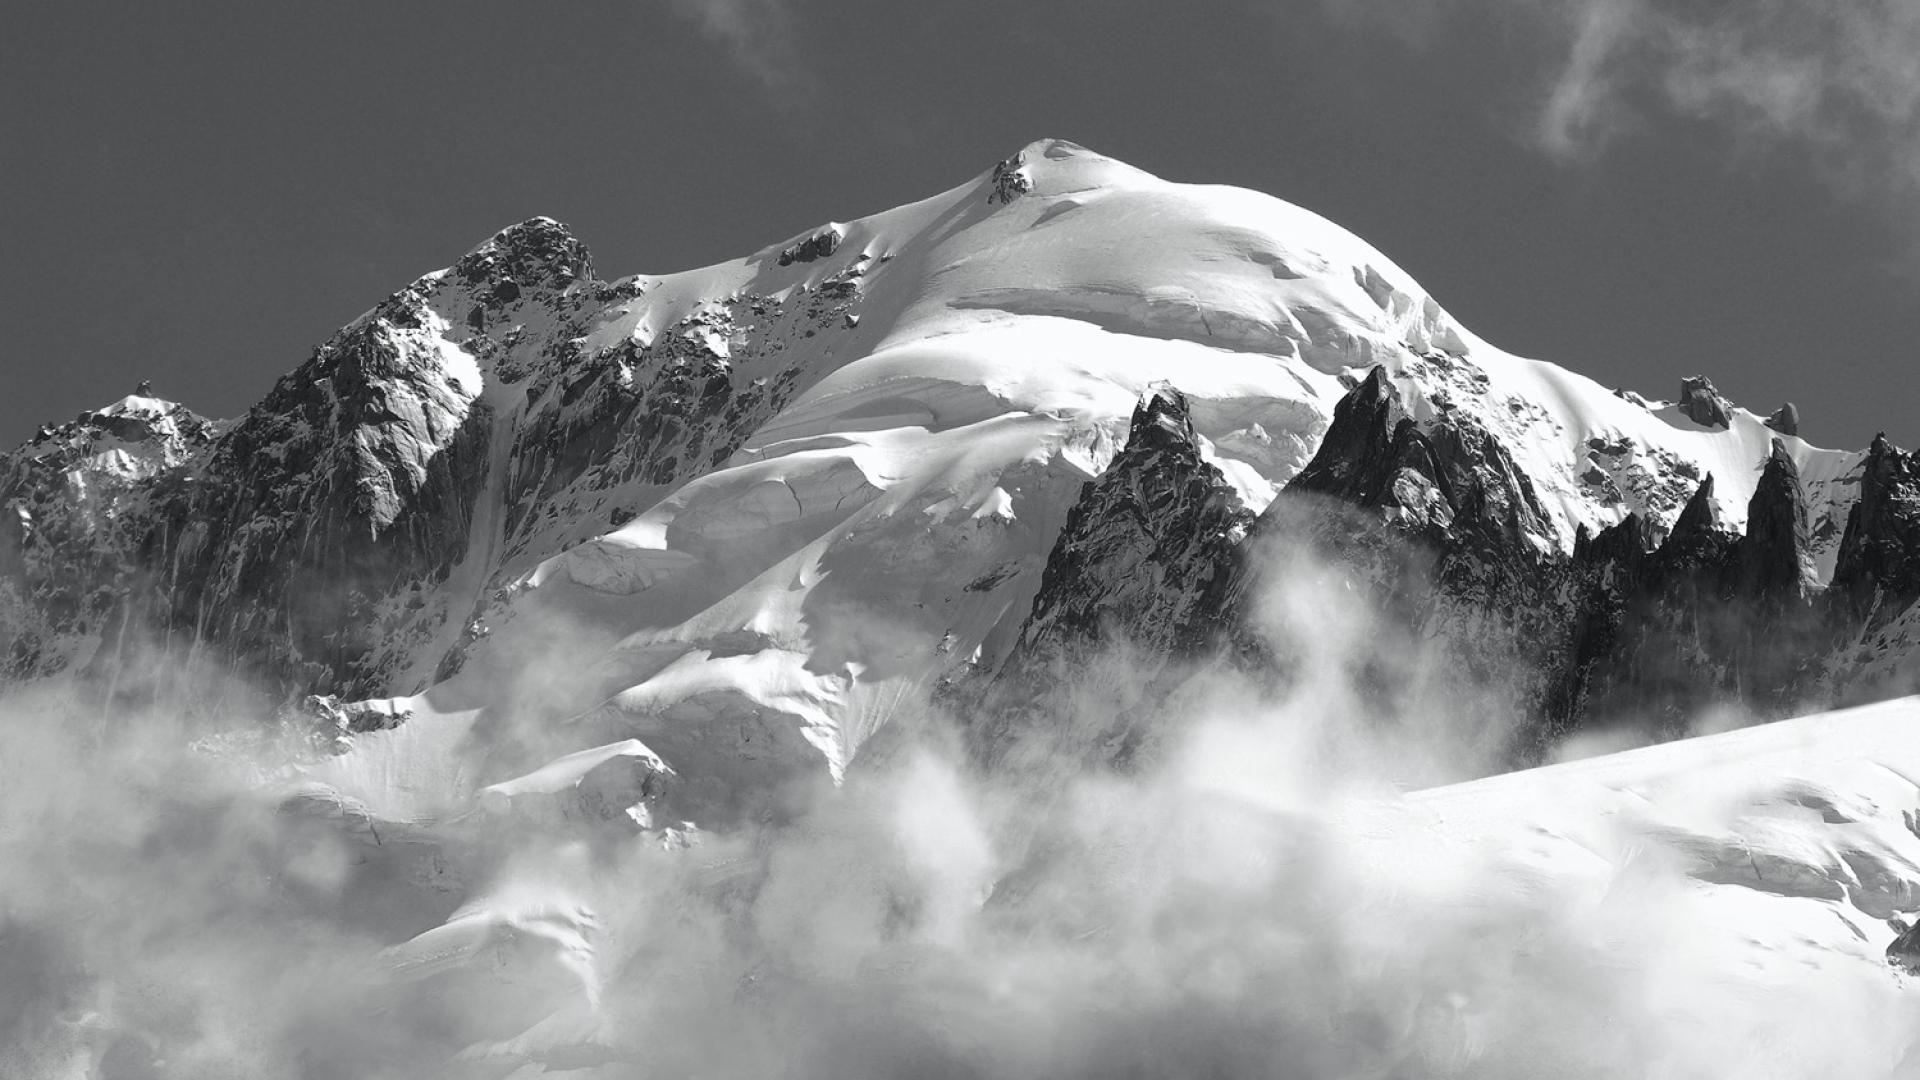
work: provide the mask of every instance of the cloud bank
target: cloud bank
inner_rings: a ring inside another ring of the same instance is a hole
[[[159,712],[79,715],[59,693],[18,694],[0,703],[0,1074],[25,1080],[163,1080],[710,1076],[963,1077],[1287,1076],[1295,1079],[1897,1076],[1920,1015],[1882,967],[1839,959],[1757,991],[1736,912],[1632,831],[1585,835],[1573,869],[1540,863],[1530,842],[1436,843],[1413,808],[1380,794],[1399,783],[1456,777],[1498,746],[1474,695],[1385,629],[1335,572],[1296,566],[1262,605],[1265,632],[1308,658],[1304,678],[1278,694],[1203,664],[1155,717],[1150,747],[1129,770],[1087,768],[1074,740],[1106,729],[1119,665],[1094,664],[1084,685],[1063,685],[1041,758],[986,772],[964,751],[971,719],[931,710],[899,720],[912,734],[803,806],[713,830],[687,846],[578,813],[479,816],[408,827],[374,823],[313,798],[281,801],[287,745],[202,733]],[[1392,708],[1364,691],[1389,664],[1420,690]]]

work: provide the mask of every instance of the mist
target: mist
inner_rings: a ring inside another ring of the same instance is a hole
[[[1534,850],[1559,807],[1516,802],[1516,819],[1465,837],[1434,833],[1435,809],[1407,791],[1490,772],[1511,720],[1485,711],[1497,688],[1466,686],[1420,644],[1392,634],[1334,571],[1295,567],[1264,597],[1258,622],[1273,647],[1300,658],[1303,676],[1277,692],[1219,663],[1200,664],[1152,714],[1146,748],[1126,769],[1090,765],[1077,740],[1108,721],[1126,654],[1117,644],[1060,693],[1047,730],[991,771],[967,747],[972,718],[927,705],[893,720],[896,733],[832,785],[719,828],[647,829],[587,814],[473,816],[426,825],[379,824],[343,803],[289,795],[316,749],[306,732],[270,724],[218,732],[162,709],[91,712],[72,684],[13,693],[0,708],[0,1075],[39,1078],[652,1077],[1869,1077],[1904,1075],[1920,1007],[1887,970],[1839,964],[1775,985],[1745,979],[1727,902],[1701,889],[1685,860],[1630,828],[1588,823],[1577,862],[1545,864]],[[1366,689],[1383,664],[1416,689],[1384,701]]]

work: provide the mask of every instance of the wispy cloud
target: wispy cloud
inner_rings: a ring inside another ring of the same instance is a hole
[[[805,83],[805,72],[797,43],[798,31],[788,0],[668,0],[667,9],[721,50],[743,72],[770,90],[790,90]]]
[[[1518,61],[1531,79],[1524,134],[1544,151],[1561,160],[1588,160],[1650,123],[1675,119],[1715,125],[1742,150],[1786,151],[1802,155],[1825,176],[1858,193],[1920,190],[1920,0],[1447,0],[1443,15],[1424,14],[1410,34],[1396,4],[1379,0],[1326,0],[1347,25],[1395,25],[1395,35],[1418,46],[1440,47],[1455,33],[1482,33],[1490,23],[1502,26],[1505,40],[1524,44]]]
[[[1539,110],[1537,136],[1543,146],[1558,157],[1576,157],[1593,151],[1623,125],[1619,110],[1619,73],[1611,69],[1624,39],[1631,31],[1638,0],[1588,0],[1583,4],[1569,5],[1568,40],[1564,65]]]
[[[1609,116],[1631,117],[1634,108],[1667,108],[1686,118],[1719,122],[1743,139],[1785,144],[1810,153],[1821,168],[1852,183],[1920,183],[1920,4],[1910,0],[1746,0],[1733,4],[1680,3],[1670,0],[1585,0],[1569,58],[1552,87],[1551,106],[1542,119],[1541,137],[1550,149],[1578,150],[1606,132]]]

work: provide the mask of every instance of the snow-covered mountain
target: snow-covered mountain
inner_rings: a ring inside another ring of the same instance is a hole
[[[800,792],[892,755],[898,724],[940,709],[960,717],[973,761],[997,765],[1038,736],[1075,739],[1076,757],[1144,770],[1193,736],[1165,725],[1224,677],[1267,705],[1295,700],[1333,665],[1358,718],[1405,718],[1439,697],[1495,718],[1460,763],[1394,777],[1423,783],[1550,757],[1597,729],[1633,726],[1636,740],[1696,732],[1722,706],[1768,718],[1913,690],[1920,600],[1920,460],[1879,439],[1865,452],[1822,450],[1801,441],[1791,405],[1763,419],[1676,372],[1678,402],[1660,402],[1481,342],[1379,251],[1310,212],[1247,190],[1169,183],[1070,143],[1042,140],[947,193],[858,220],[823,224],[740,259],[689,272],[600,280],[584,243],[544,217],[516,225],[389,297],[335,335],[242,418],[214,422],[143,392],[40,433],[0,463],[0,625],[12,684],[78,686],[89,701],[184,704],[241,730],[272,711],[301,743],[264,773],[291,808],[432,854],[391,873],[461,897],[391,957],[400,970],[435,977],[487,952],[504,926],[547,942],[599,992],[591,919],[541,900],[523,911],[449,866],[491,830],[640,834],[677,848],[701,831],[778,819]],[[1912,784],[1886,799],[1852,788],[1753,797],[1795,820],[1776,860],[1792,886],[1761,893],[1828,905],[1852,952],[1880,962],[1894,931],[1867,925],[1919,907],[1912,835],[1895,828]],[[1526,814],[1575,769],[1421,798],[1418,813]],[[1746,833],[1678,832],[1641,823],[1707,868],[1691,880],[1752,888],[1730,850],[1760,850]],[[1740,753],[1812,725],[1633,759],[1666,776],[1701,754]],[[1867,756],[1894,754],[1897,707],[1876,716]],[[1353,598],[1367,616],[1339,633],[1327,596]],[[1760,757],[1741,782],[1799,782]]]
[[[1817,450],[1689,380],[1681,404],[1662,404],[1481,343],[1383,255],[1312,213],[1245,190],[1172,184],[1068,143],[1040,141],[952,192],[851,223],[829,223],[739,260],[692,272],[598,281],[585,245],[546,218],[518,225],[390,297],[326,343],[242,419],[217,424],[140,396],[44,432],[8,458],[7,619],[15,677],[80,667],[104,674],[138,661],[181,681],[238,670],[270,696],[405,697],[414,732],[368,740],[348,758],[413,757],[428,727],[468,728],[503,681],[517,684],[566,638],[570,674],[539,695],[538,711],[725,757],[749,747],[838,774],[895,709],[943,679],[1001,667],[1031,614],[1055,541],[1086,484],[1126,446],[1134,406],[1161,384],[1177,390],[1195,451],[1250,515],[1262,512],[1319,450],[1329,477],[1372,452],[1420,459],[1371,462],[1373,490],[1340,493],[1451,538],[1459,481],[1483,472],[1508,521],[1495,560],[1553,563],[1631,516],[1650,547],[1698,494],[1714,529],[1741,531],[1769,459],[1791,464],[1798,478],[1809,588],[1840,576],[1863,631],[1818,658],[1823,690],[1858,667],[1899,682],[1914,580],[1905,554],[1907,458],[1877,443],[1873,553],[1836,570],[1868,455]],[[1366,431],[1323,450],[1335,405],[1357,387],[1390,398],[1374,427],[1409,419],[1413,450],[1368,446]],[[1450,482],[1420,475],[1431,444],[1461,445]],[[1503,589],[1566,589],[1510,567]],[[1468,594],[1470,612],[1513,600]],[[435,805],[471,792],[419,793]]]

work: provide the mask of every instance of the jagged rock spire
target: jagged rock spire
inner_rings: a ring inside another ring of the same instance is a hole
[[[456,275],[470,285],[492,284],[492,300],[503,303],[516,299],[523,291],[535,289],[560,289],[593,277],[593,262],[587,245],[572,235],[566,226],[551,218],[541,215],[502,230],[458,261],[453,268]]]
[[[988,762],[1001,758],[1018,734],[1048,736],[1038,725],[1057,724],[1074,709],[1067,689],[1099,649],[1120,645],[1136,651],[1146,683],[1157,668],[1202,654],[1214,645],[1225,628],[1221,613],[1228,604],[1236,553],[1254,519],[1219,469],[1202,457],[1185,396],[1164,383],[1151,388],[1135,406],[1126,445],[1098,478],[1085,483],[1049,554],[1040,585],[1012,656],[985,692],[978,712],[991,718],[972,732],[975,752]],[[1132,751],[1131,720],[1123,711],[1086,720],[1089,743],[1073,749],[1122,762]]]
[[[1777,437],[1771,441],[1770,454],[1749,504],[1747,532],[1740,546],[1740,593],[1750,598],[1769,601],[1807,596],[1812,586],[1808,513],[1797,464]]]
[[[1292,489],[1315,492],[1330,492],[1350,486],[1357,474],[1384,457],[1392,441],[1393,415],[1398,409],[1398,396],[1382,365],[1370,371],[1364,380],[1336,404],[1332,421],[1315,455],[1288,486]]]
[[[1832,589],[1854,618],[1877,624],[1920,597],[1920,455],[1904,454],[1881,432],[1873,439],[1862,467],[1859,498],[1849,515],[1832,578]]]

